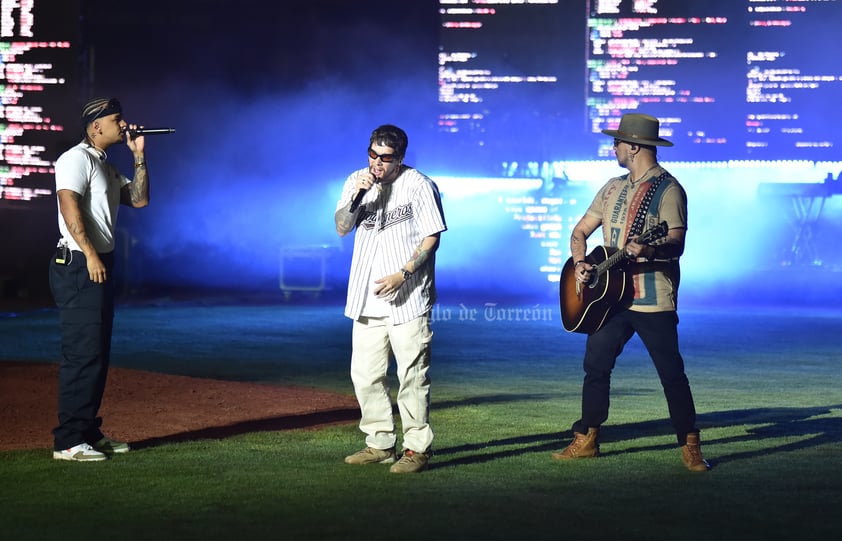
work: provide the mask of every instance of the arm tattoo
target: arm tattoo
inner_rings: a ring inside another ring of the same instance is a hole
[[[574,232],[571,236],[570,242],[571,248],[571,253],[575,256],[580,250],[582,254],[585,254],[585,242],[581,235]]]
[[[341,235],[345,235],[355,228],[357,215],[349,211],[351,203],[338,210],[335,214],[336,232]]]
[[[81,213],[77,212],[70,216],[65,216],[63,212],[62,212],[68,231],[79,246],[84,252],[86,247],[91,246],[90,238],[87,235],[83,219]],[[77,210],[81,197],[78,193],[74,193],[70,195],[77,205]]]
[[[427,249],[423,248],[423,240],[422,243],[415,251],[412,257],[409,262],[412,263],[412,272],[416,272],[429,258],[433,251],[432,249]]]
[[[143,200],[148,196],[147,192],[148,180],[148,173],[146,167],[136,168],[136,169],[134,178],[129,187],[129,193],[130,201],[133,205]]]

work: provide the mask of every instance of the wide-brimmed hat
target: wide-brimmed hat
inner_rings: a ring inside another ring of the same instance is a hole
[[[663,138],[659,137],[659,122],[657,118],[649,115],[637,113],[627,113],[622,116],[619,126],[617,130],[601,130],[603,134],[613,137],[622,141],[644,145],[667,146],[673,146],[673,143]]]

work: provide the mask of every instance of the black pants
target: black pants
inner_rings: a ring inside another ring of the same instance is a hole
[[[601,329],[588,337],[583,365],[585,373],[582,396],[582,418],[573,424],[573,431],[587,433],[589,427],[598,428],[607,420],[609,411],[611,374],[617,359],[632,336],[637,332],[648,351],[658,374],[665,394],[671,421],[676,433],[679,445],[685,445],[687,433],[699,432],[696,426],[696,413],[690,386],[684,370],[684,362],[679,352],[677,331],[678,317],[675,312],[644,313],[625,310],[611,316]]]
[[[50,261],[50,287],[60,314],[61,338],[61,358],[59,370],[58,417],[59,425],[53,430],[55,450],[66,449],[81,443],[93,443],[103,437],[100,427],[102,422],[98,415],[105,387],[109,364],[114,310],[113,254],[99,254],[106,268],[107,280],[100,284],[90,281],[85,255],[81,252],[73,250],[70,265],[61,265]]]

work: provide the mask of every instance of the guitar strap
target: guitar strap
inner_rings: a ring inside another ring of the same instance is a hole
[[[642,233],[645,223],[645,219],[655,193],[662,182],[670,175],[665,170],[661,175],[654,180],[644,195],[628,234],[627,241]]]

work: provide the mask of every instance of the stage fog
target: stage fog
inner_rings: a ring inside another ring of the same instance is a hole
[[[569,231],[607,178],[626,172],[608,155],[596,160],[577,151],[594,140],[582,118],[581,92],[560,93],[552,103],[499,92],[494,107],[512,112],[510,136],[476,152],[443,136],[438,121],[439,2],[366,2],[366,8],[341,9],[329,1],[294,7],[259,7],[241,3],[157,2],[133,9],[97,0],[84,2],[83,36],[91,55],[84,93],[120,97],[128,122],[176,128],[175,134],[146,137],[151,187],[151,206],[141,211],[123,208],[119,219],[118,258],[123,294],[153,294],[159,290],[239,290],[277,295],[286,285],[342,296],[352,241],[337,236],[332,217],[346,175],[365,165],[369,134],[377,125],[394,122],[409,133],[407,163],[432,177],[441,188],[448,227],[437,256],[439,288],[444,302],[459,303],[470,297],[486,302],[515,297],[550,304],[557,301],[558,271],[569,255]],[[689,227],[682,267],[682,302],[787,304],[805,301],[839,305],[842,258],[834,247],[842,221],[841,161],[810,159],[755,162],[712,159],[703,153],[694,157],[680,143],[659,151],[659,161],[681,181],[689,196]],[[126,148],[114,148],[109,157],[127,172],[132,160]],[[768,184],[822,186],[819,198]],[[570,78],[585,60],[561,54],[570,65]],[[720,117],[738,114],[725,102],[715,110]],[[54,214],[47,214],[45,228],[54,228]],[[500,165],[489,169],[489,153]],[[159,38],[132,39],[139,33]]]

